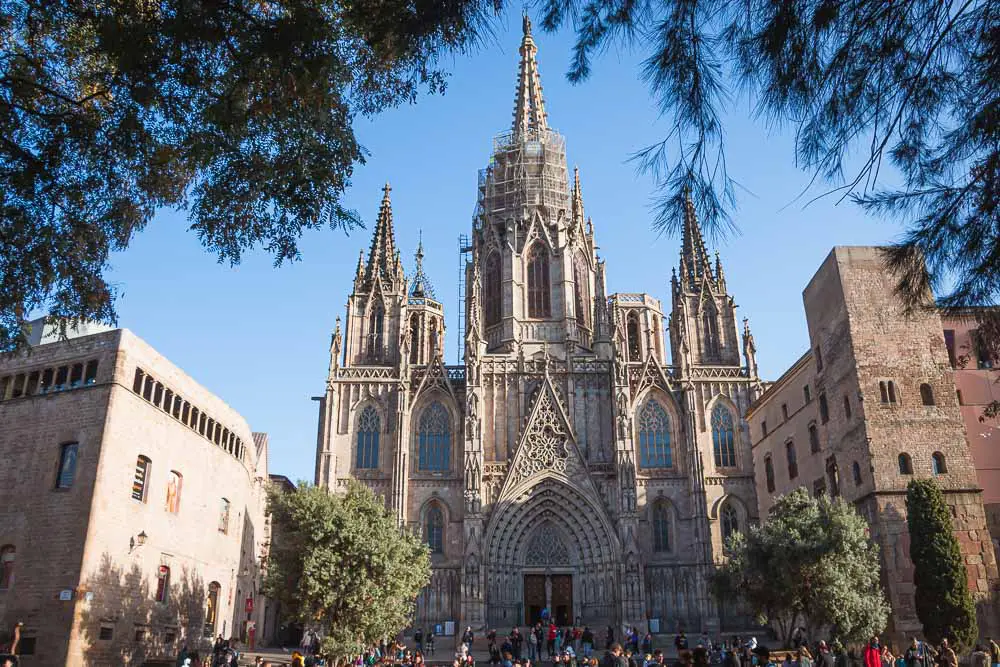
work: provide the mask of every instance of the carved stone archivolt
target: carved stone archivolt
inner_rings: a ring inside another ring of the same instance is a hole
[[[524,565],[530,567],[550,567],[567,566],[571,564],[570,552],[558,529],[550,522],[544,522],[533,533],[525,551]]]

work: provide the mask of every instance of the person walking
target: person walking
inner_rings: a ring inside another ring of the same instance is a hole
[[[581,640],[583,655],[588,659],[592,657],[594,641],[594,635],[589,626],[585,626],[581,635]]]
[[[990,656],[981,644],[976,644],[971,656],[971,667],[990,667]]]
[[[991,638],[987,636],[986,641],[992,667],[1000,667],[1000,645]]]
[[[863,655],[863,663],[864,667],[882,667],[881,656],[881,649],[878,636],[873,636],[864,650]]]
[[[943,638],[938,652],[938,664],[942,667],[958,667],[958,662],[956,653],[949,645],[948,638]]]
[[[528,628],[527,634],[526,641],[527,639],[529,660],[533,662],[538,660],[538,637],[534,628]]]

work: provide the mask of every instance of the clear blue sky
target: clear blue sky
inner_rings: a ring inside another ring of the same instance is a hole
[[[111,280],[120,288],[119,321],[244,415],[254,430],[270,433],[270,470],[296,480],[313,478],[318,405],[309,399],[324,392],[330,334],[336,317],[343,314],[360,248],[367,248],[384,181],[391,181],[396,237],[409,272],[419,230],[423,230],[426,269],[447,312],[449,363],[454,363],[457,321],[458,235],[469,231],[476,197],[477,171],[488,163],[493,135],[511,125],[521,18],[512,14],[501,23],[494,42],[472,55],[445,64],[453,71],[447,93],[356,123],[357,134],[372,156],[357,170],[346,202],[360,212],[369,230],[311,232],[301,241],[302,261],[276,270],[264,252],[250,254],[237,269],[219,264],[203,250],[181,214],[163,211],[124,253],[114,256]],[[808,347],[801,292],[832,246],[884,243],[898,234],[899,227],[866,217],[852,205],[829,196],[807,206],[793,202],[810,179],[795,167],[790,133],[768,131],[763,122],[752,120],[746,101],[734,104],[725,117],[729,171],[743,186],[735,219],[741,234],[709,245],[720,250],[731,294],[754,330],[762,376],[773,380]],[[653,183],[626,160],[631,153],[659,139],[669,128],[668,118],[660,120],[637,73],[642,54],[609,54],[597,61],[590,81],[574,87],[564,79],[571,52],[572,34],[547,35],[535,31],[549,124],[566,136],[569,163],[580,167],[586,212],[593,218],[601,256],[607,261],[608,291],[649,292],[669,306],[669,272],[677,262],[679,239],[659,237],[651,230]]]

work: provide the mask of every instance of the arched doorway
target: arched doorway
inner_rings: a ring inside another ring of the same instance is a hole
[[[567,624],[578,619],[590,625],[616,622],[619,617],[621,549],[605,509],[594,492],[574,487],[554,477],[543,477],[515,488],[498,503],[486,532],[486,601],[487,623],[492,627],[507,627],[532,621],[548,605],[551,616],[563,615]]]

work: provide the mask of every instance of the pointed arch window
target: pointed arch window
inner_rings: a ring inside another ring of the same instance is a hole
[[[527,267],[528,305],[528,316],[532,318],[546,318],[551,316],[550,262],[548,250],[542,242],[536,242],[529,251]]]
[[[670,420],[666,411],[659,402],[651,398],[646,402],[639,415],[639,428],[640,466],[644,468],[668,468],[672,466],[672,457],[670,435]]]
[[[944,454],[940,452],[934,452],[932,456],[932,471],[934,475],[939,475],[947,473],[947,469],[946,460]]]
[[[384,309],[381,303],[376,303],[372,308],[369,319],[369,346],[368,353],[370,360],[378,360],[382,359],[384,323]]]
[[[704,349],[706,355],[712,357],[719,355],[719,339],[718,318],[714,307],[707,303],[702,314]]]
[[[362,410],[358,422],[356,456],[356,468],[363,469],[378,469],[379,458],[380,417],[374,408],[369,405]]]
[[[714,457],[716,467],[736,467],[735,430],[732,415],[729,409],[718,402],[712,411],[711,417]]]
[[[670,510],[668,506],[665,502],[661,501],[653,505],[652,527],[654,552],[671,552]]]
[[[740,532],[740,526],[738,513],[731,503],[727,502],[723,507],[720,513],[720,518],[721,532],[724,544],[728,544],[729,540],[737,533]]]
[[[930,384],[924,383],[920,385],[920,393],[923,406],[934,406],[935,402],[933,390]]]
[[[589,305],[590,301],[588,285],[589,281],[589,272],[585,261],[582,255],[577,253],[574,260],[574,288],[576,319],[577,324],[582,327],[588,327],[589,317]]]
[[[852,465],[852,475],[854,480],[855,486],[861,486],[862,482],[863,482],[862,477],[861,466],[856,460]]]
[[[502,280],[500,259],[499,254],[494,252],[489,255],[486,260],[482,276],[485,326],[490,327],[500,322],[502,310],[501,289]]]
[[[629,361],[635,361],[641,360],[640,323],[638,312],[632,310],[627,317],[626,328]]]
[[[429,507],[425,515],[424,528],[424,539],[432,553],[436,554],[440,554],[444,553],[444,520],[443,513],[440,507],[435,504]]]
[[[898,466],[900,474],[905,475],[912,475],[913,473],[912,460],[909,454],[903,453],[898,454]]]
[[[438,401],[434,401],[421,414],[418,425],[418,469],[424,471],[447,471],[450,466],[450,451],[451,421],[447,409]]]

